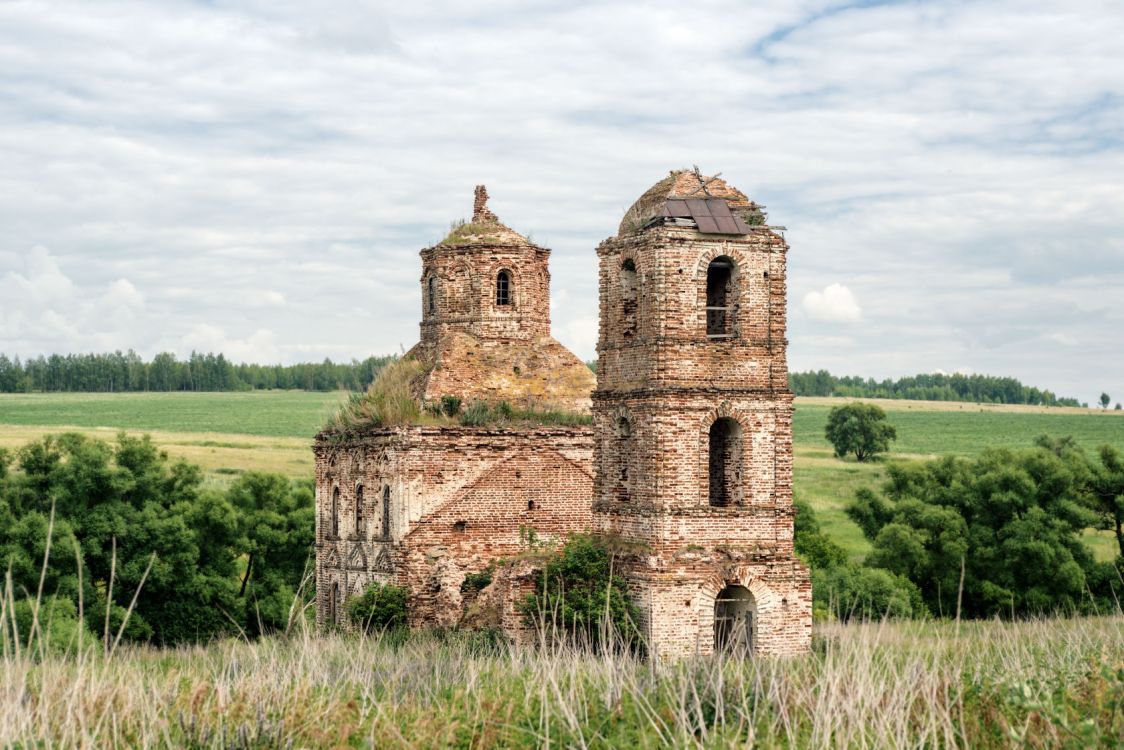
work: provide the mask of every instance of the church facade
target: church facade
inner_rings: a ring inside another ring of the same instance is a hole
[[[320,434],[314,447],[316,456],[318,621],[343,622],[343,603],[375,582],[392,582],[409,588],[412,626],[478,624],[484,601],[488,625],[526,637],[515,603],[528,592],[534,571],[504,567],[481,595],[462,590],[465,577],[520,554],[530,538],[550,544],[578,532],[612,533],[632,543],[623,567],[650,653],[675,657],[723,650],[794,654],[810,647],[811,591],[808,571],[793,555],[791,396],[786,379],[786,241],[765,223],[761,208],[720,179],[681,169],[654,185],[630,209],[616,234],[599,245],[600,316],[598,376],[550,336],[548,252],[502,224],[488,208],[486,191],[478,187],[473,220],[421,254],[422,340],[404,358],[418,363],[410,392],[425,409],[501,403],[524,414],[560,412],[591,415],[592,424],[562,426],[526,420],[489,424],[402,424]]]

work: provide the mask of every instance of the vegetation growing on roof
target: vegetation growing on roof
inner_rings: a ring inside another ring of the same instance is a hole
[[[512,423],[529,423],[559,426],[575,426],[592,424],[592,415],[579,412],[574,412],[542,407],[532,404],[524,408],[515,408],[506,400],[493,405],[480,401],[474,401],[459,416],[460,424],[466,426],[482,426]]]
[[[330,420],[326,428],[329,432],[346,433],[372,427],[393,426],[420,422],[427,416],[423,412],[415,395],[414,385],[429,370],[425,364],[413,358],[402,358],[384,367],[367,391],[353,393]]]
[[[503,238],[503,226],[497,222],[466,222],[462,220],[452,224],[448,235],[438,245],[457,246],[481,242],[500,242]]]
[[[428,373],[430,367],[412,357],[398,360],[385,367],[366,392],[354,393],[331,418],[325,428],[325,432],[343,435],[370,428],[417,424],[440,425],[487,426],[530,424],[561,426],[587,425],[593,423],[591,414],[567,411],[528,401],[524,407],[514,407],[507,400],[493,404],[476,400],[465,406],[459,397],[446,395],[436,400],[423,402],[418,398],[420,380]]]

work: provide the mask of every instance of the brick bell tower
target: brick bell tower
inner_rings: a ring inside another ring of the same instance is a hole
[[[617,534],[641,549],[626,562],[632,595],[652,654],[671,657],[724,650],[753,654],[802,652],[810,648],[811,590],[808,570],[793,553],[792,456],[792,402],[786,362],[786,245],[780,233],[765,225],[762,208],[717,177],[704,177],[697,169],[674,171],[643,194],[626,215],[618,233],[598,246],[600,293],[599,364],[593,402],[595,433],[594,525],[599,531]]]

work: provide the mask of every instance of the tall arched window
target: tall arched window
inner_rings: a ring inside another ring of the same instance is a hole
[[[715,259],[708,265],[706,281],[706,327],[708,339],[722,339],[731,338],[733,334],[733,312],[734,292],[733,285],[735,265],[731,258],[722,256]]]
[[[511,274],[508,270],[503,270],[498,273],[496,281],[496,305],[510,305],[512,297],[511,292]]]
[[[333,488],[331,501],[330,534],[332,538],[338,538],[339,534],[339,519],[340,491],[338,486]]]
[[[382,498],[382,527],[381,532],[384,539],[390,539],[390,508],[391,490],[389,485],[384,486]]]
[[[709,505],[717,507],[739,504],[742,492],[741,481],[742,429],[736,420],[727,417],[716,420],[710,427],[709,436],[708,476],[709,480]]]
[[[432,315],[436,313],[437,280],[435,275],[430,275],[427,280],[427,287],[426,291],[427,297],[426,305],[428,314]]]
[[[629,421],[626,417],[622,417],[617,421],[616,430],[618,439],[616,449],[618,474],[615,485],[614,492],[617,501],[628,502],[631,497],[631,484],[632,478],[629,471],[633,452],[632,429]]]
[[[637,283],[638,278],[635,264],[632,259],[627,259],[622,263],[620,276],[622,309],[622,334],[627,337],[632,335],[636,332],[637,324],[637,298],[638,294]]]
[[[363,494],[363,485],[359,484],[356,488],[355,507],[354,519],[355,525],[355,532],[357,537],[363,537],[365,530],[363,524],[363,513],[364,509],[363,505],[364,501]]]

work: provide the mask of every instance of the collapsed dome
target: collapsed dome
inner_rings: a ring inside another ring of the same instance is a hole
[[[701,232],[723,234],[748,234],[751,226],[759,226],[765,223],[764,207],[752,201],[743,193],[718,176],[704,176],[696,168],[675,170],[647,190],[627,211],[619,226],[618,236],[641,230],[657,224],[670,223],[697,227]]]

